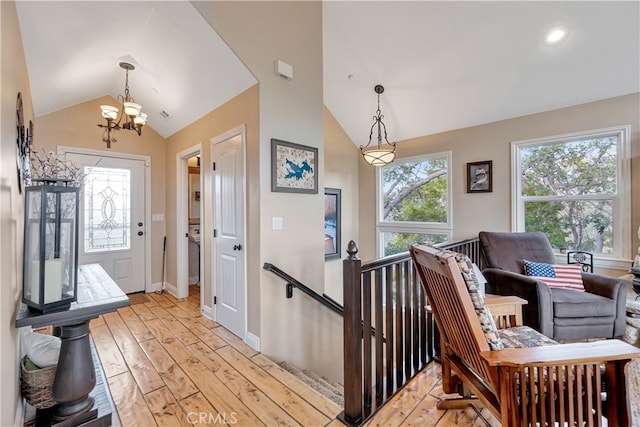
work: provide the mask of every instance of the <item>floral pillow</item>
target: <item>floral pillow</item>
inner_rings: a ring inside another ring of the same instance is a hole
[[[565,288],[584,292],[585,290],[582,279],[582,269],[580,264],[556,265],[552,264],[535,262],[524,260],[525,271],[525,275],[533,277],[546,283],[549,287],[556,288]]]
[[[505,349],[499,337],[498,331],[493,318],[490,312],[486,307],[483,295],[480,291],[479,283],[475,275],[472,262],[465,254],[456,254],[456,260],[466,285],[484,334],[491,350],[496,350]]]

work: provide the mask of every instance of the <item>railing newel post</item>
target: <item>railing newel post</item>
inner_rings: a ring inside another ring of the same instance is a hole
[[[348,257],[343,260],[343,272],[344,338],[344,420],[351,424],[359,424],[363,417],[362,368],[362,357],[361,278],[361,260],[357,258],[358,247],[352,239],[348,244],[347,249]]]

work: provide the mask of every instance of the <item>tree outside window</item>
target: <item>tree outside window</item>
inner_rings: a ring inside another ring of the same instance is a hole
[[[450,201],[448,165],[450,164],[451,153],[441,153],[420,158],[399,160],[392,164],[380,168],[379,193],[379,216],[378,227],[380,238],[381,255],[385,256],[407,251],[410,244],[417,242],[438,243],[450,239]]]
[[[560,250],[581,250],[604,256],[621,255],[625,252],[623,209],[624,204],[622,195],[628,186],[623,179],[626,155],[624,133],[619,129],[615,129],[518,143],[514,145],[517,165],[516,178],[517,231],[541,231],[546,234],[554,248]]]

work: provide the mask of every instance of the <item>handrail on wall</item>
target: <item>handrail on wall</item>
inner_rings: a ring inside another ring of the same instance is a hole
[[[336,313],[342,316],[344,311],[343,306],[332,299],[325,294],[320,295],[296,279],[277,267],[270,263],[265,263],[262,268],[271,272],[287,282],[286,289],[286,298],[292,298],[293,294],[293,288],[297,288],[318,302],[327,307]]]

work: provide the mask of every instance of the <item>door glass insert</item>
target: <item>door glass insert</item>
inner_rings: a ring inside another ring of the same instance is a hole
[[[131,246],[130,226],[131,210],[131,172],[127,169],[90,166],[84,168],[85,177],[84,200],[84,251],[88,253],[128,250]]]

